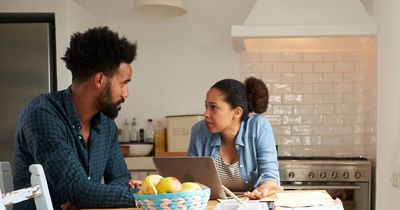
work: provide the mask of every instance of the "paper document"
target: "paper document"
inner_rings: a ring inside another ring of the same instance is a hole
[[[284,192],[275,193],[278,199],[274,201],[276,206],[287,207],[306,207],[315,206],[334,205],[334,201],[329,194],[322,191],[282,191]]]
[[[275,210],[344,210],[342,202],[341,203],[340,199],[336,199],[332,205],[313,206],[309,207],[294,207],[296,208],[288,207],[276,207]]]
[[[267,210],[269,209],[267,203],[261,202],[250,202],[250,201],[243,205],[242,205],[236,202],[230,202],[218,203],[214,209],[215,210]]]

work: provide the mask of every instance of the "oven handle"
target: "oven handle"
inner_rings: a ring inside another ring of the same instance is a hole
[[[358,185],[338,185],[334,186],[316,185],[295,185],[297,186],[289,185],[283,185],[281,186],[285,189],[292,190],[302,189],[309,190],[315,190],[332,189],[360,189],[360,186]]]

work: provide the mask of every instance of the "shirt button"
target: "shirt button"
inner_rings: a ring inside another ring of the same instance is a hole
[[[240,168],[242,168],[242,165],[240,165]]]
[[[236,145],[236,149],[240,148],[239,147],[239,145]]]
[[[245,181],[246,184],[249,184],[247,183],[249,182]]]
[[[72,124],[72,128],[75,128],[74,124],[73,126]]]
[[[92,178],[89,176],[88,179],[89,180]]]
[[[78,138],[81,139],[83,138],[79,135]]]

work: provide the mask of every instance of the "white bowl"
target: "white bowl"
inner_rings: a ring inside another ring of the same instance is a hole
[[[129,156],[146,156],[150,154],[152,150],[154,145],[152,144],[129,144]]]

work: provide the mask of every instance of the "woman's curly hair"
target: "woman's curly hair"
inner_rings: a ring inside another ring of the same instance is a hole
[[[248,100],[248,107],[250,112],[254,111],[256,113],[262,113],[266,111],[267,111],[269,100],[269,94],[268,89],[263,81],[259,79],[257,79],[253,77],[249,77],[244,81],[247,90]]]
[[[112,31],[106,26],[103,27],[98,27],[92,28],[83,33],[78,32],[73,34],[70,41],[69,46],[66,51],[64,57],[61,58],[66,62],[66,67],[71,71],[72,75],[73,81],[84,81],[97,72],[102,72],[107,76],[112,76],[117,70],[121,63],[127,63],[129,64],[135,59],[136,55],[137,43],[131,43],[124,37],[120,38],[118,33]]]

